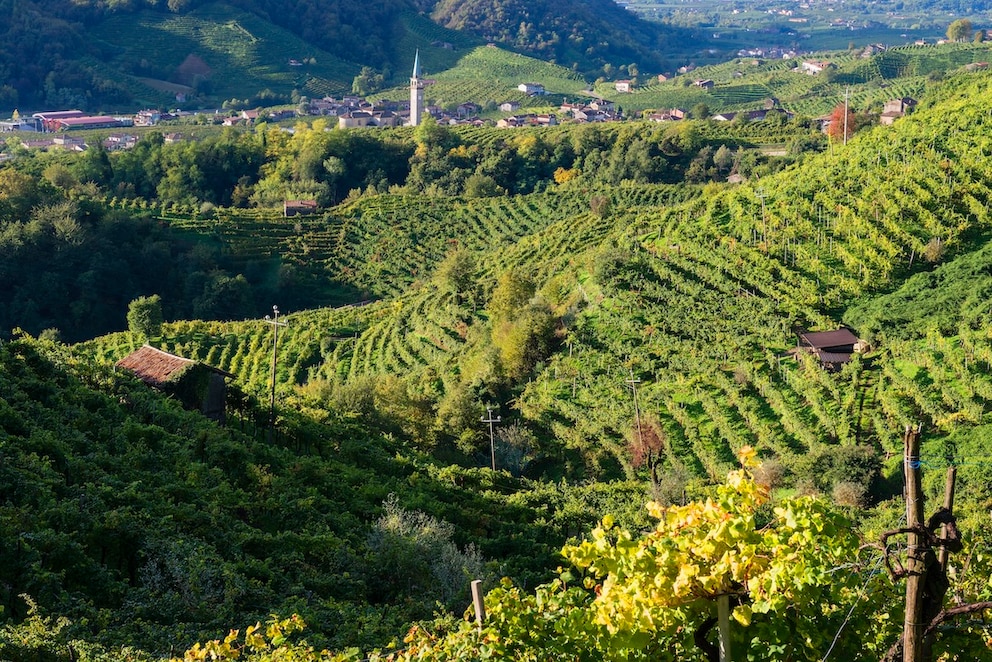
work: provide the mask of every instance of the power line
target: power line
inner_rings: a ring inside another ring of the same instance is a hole
[[[494,424],[501,424],[501,416],[497,416],[493,419],[492,408],[487,405],[487,415],[481,418],[481,422],[489,424],[489,433],[491,445],[491,465],[494,472],[496,471],[495,446],[494,441]]]
[[[879,567],[882,563],[884,559],[884,555],[880,555],[876,560],[873,568],[869,569],[868,576],[859,590],[858,596],[850,608],[844,620],[839,627],[837,632],[834,637],[830,646],[820,661],[825,662],[835,647],[843,630],[849,622],[855,609],[864,596],[869,583],[878,573]]]

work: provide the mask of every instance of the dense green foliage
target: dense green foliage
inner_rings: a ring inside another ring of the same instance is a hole
[[[469,579],[509,572],[523,578],[547,571],[557,544],[591,523],[604,500],[640,519],[625,505],[636,486],[584,489],[531,484],[486,472],[441,467],[342,415],[324,413],[320,421],[287,412],[274,445],[251,433],[255,413],[241,409],[238,420],[224,430],[155,393],[132,378],[71,358],[63,348],[23,338],[0,344],[0,532],[7,543],[0,550],[1,601],[6,619],[21,620],[29,605],[20,595],[30,595],[47,615],[53,611],[73,621],[61,637],[86,639],[115,647],[127,644],[162,652],[210,634],[230,623],[264,617],[271,612],[295,612],[320,625],[313,637],[324,645],[381,645],[413,619],[430,617],[437,603],[450,610],[466,600]],[[9,640],[0,637],[0,655],[5,655]]]
[[[433,3],[432,18],[448,28],[473,32],[488,41],[500,43],[543,59],[582,71],[599,69],[607,63],[611,69],[631,63],[638,65],[647,70],[662,70],[670,67],[670,59],[685,51],[683,40],[692,40],[700,48],[703,44],[701,35],[640,20],[611,0],[593,0],[577,3],[531,2],[524,4],[505,1],[479,0],[441,0]]]

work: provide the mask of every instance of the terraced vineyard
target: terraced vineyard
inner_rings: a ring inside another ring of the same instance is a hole
[[[642,219],[639,248],[615,283],[601,283],[606,300],[572,330],[569,356],[558,355],[527,389],[519,406],[576,447],[597,446],[622,458],[632,434],[633,402],[625,383],[632,376],[640,380],[641,409],[655,415],[673,463],[689,462],[710,475],[721,475],[739,445],[751,444],[785,460],[818,453],[824,444],[850,446],[868,443],[896,453],[901,426],[921,419],[946,431],[958,424],[983,422],[991,391],[982,367],[988,359],[988,308],[945,338],[922,330],[925,339],[888,342],[880,351],[834,375],[783,355],[794,341],[794,327],[831,328],[830,311],[900,279],[916,268],[935,236],[965,246],[966,236],[992,226],[989,210],[992,171],[975,157],[982,145],[949,150],[936,116],[921,117],[902,133],[875,131],[856,148],[821,158],[815,167],[763,181],[760,189],[745,187]],[[965,115],[954,125],[987,124],[986,107],[956,108]],[[623,403],[591,417],[587,413],[597,402]],[[899,167],[877,167],[889,159]]]
[[[827,114],[849,91],[852,108],[880,107],[886,100],[903,96],[917,97],[922,94],[929,74],[953,72],[966,65],[990,60],[989,44],[947,44],[939,46],[913,46],[895,47],[866,59],[858,58],[846,52],[834,53],[817,56],[837,64],[837,71],[829,77],[808,75],[790,70],[799,65],[799,60],[758,60],[754,58],[741,58],[718,65],[702,67],[663,83],[650,83],[630,94],[618,95],[609,83],[600,84],[596,91],[611,98],[618,98],[626,109],[635,110],[679,107],[689,109],[699,103],[706,103],[713,112],[759,107],[764,99],[776,97],[785,108],[795,113],[813,117]],[[689,80],[712,79],[716,86],[708,92],[692,86]]]
[[[581,77],[565,68],[504,50],[497,47],[479,46],[466,53],[459,51],[457,63],[448,69],[428,72],[428,76],[436,82],[425,91],[428,98],[443,101],[446,105],[470,101],[483,104],[490,100],[500,104],[506,101],[528,102],[529,98],[517,89],[518,85],[525,82],[540,82],[550,94],[558,94],[575,97],[587,86]],[[379,96],[386,98],[397,98],[407,94],[406,88],[395,88],[382,92]],[[537,96],[530,105],[541,103],[541,99]]]
[[[640,412],[660,445],[649,450],[663,466],[714,479],[724,473],[742,445],[755,445],[765,457],[778,457],[791,481],[830,491],[840,479],[830,466],[857,473],[863,459],[897,451],[901,426],[921,420],[942,434],[987,421],[992,385],[986,373],[992,354],[986,253],[949,261],[974,249],[992,228],[992,150],[989,75],[960,74],[946,87],[945,98],[890,127],[876,127],[783,173],[734,187],[711,185],[701,189],[645,185],[587,189],[580,179],[530,196],[471,200],[391,195],[369,196],[323,215],[286,220],[266,212],[221,211],[214,220],[166,215],[175,227],[215,236],[247,260],[272,255],[330,273],[388,299],[369,306],[291,315],[279,377],[285,391],[316,379],[340,384],[391,374],[411,385],[430,383],[436,399],[467,383],[482,391],[495,368],[486,304],[500,275],[513,268],[531,278],[557,316],[556,349],[514,396],[517,415],[554,449],[581,449],[588,474],[609,477],[640,472],[630,380],[637,380]],[[162,346],[215,363],[257,390],[265,389],[271,330],[258,321],[224,325],[168,324]],[[835,373],[822,370],[809,355],[791,356],[798,329],[835,329],[850,308],[849,320],[873,349]],[[455,245],[474,253],[477,285],[462,298],[434,283],[434,268]],[[850,307],[925,276],[943,261],[930,284],[914,284],[917,302],[879,304],[885,315]],[[897,311],[926,309],[934,296],[933,326],[899,331]],[[102,340],[94,351],[114,359],[134,341],[121,337]],[[945,283],[962,289],[952,298]]]
[[[350,91],[352,78],[358,73],[359,66],[342,60],[305,42],[292,34],[245,12],[240,12],[220,3],[208,3],[189,13],[162,18],[162,14],[151,12],[112,15],[92,28],[93,37],[108,44],[107,48],[117,53],[114,62],[121,63],[139,61],[154,52],[162,78],[169,78],[177,67],[192,53],[205,60],[210,71],[204,77],[210,80],[215,94],[223,98],[239,98],[266,88],[285,94],[298,87],[309,87],[313,92],[338,93]],[[299,67],[290,66],[290,60],[301,60],[314,58],[314,63]]]
[[[158,217],[175,228],[219,240],[232,257],[241,262],[260,261],[278,257],[311,270],[321,270],[378,296],[398,295],[417,280],[423,280],[455,245],[481,252],[498,247],[510,248],[523,237],[535,235],[551,225],[589,212],[588,195],[576,189],[530,196],[463,201],[442,198],[425,200],[411,196],[379,195],[321,215],[284,219],[276,210],[221,210],[212,218],[202,218],[195,214],[164,213]],[[668,194],[641,193],[656,198]]]

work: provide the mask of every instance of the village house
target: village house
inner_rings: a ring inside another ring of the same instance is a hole
[[[103,147],[108,151],[121,151],[133,148],[138,143],[138,136],[130,134],[111,134],[102,140]]]
[[[373,118],[372,113],[365,111],[359,111],[358,110],[348,112],[338,116],[338,126],[343,129],[356,128],[363,128],[367,126],[371,123]]]
[[[516,128],[526,126],[556,126],[558,122],[555,114],[526,114],[522,115],[511,116],[500,120],[495,125],[500,128]]]
[[[309,115],[328,116],[337,116],[340,109],[348,109],[343,104],[331,98],[311,99],[307,104],[307,111]]]
[[[467,102],[459,105],[456,109],[455,113],[457,117],[462,118],[470,117],[478,114],[482,109],[481,105],[471,102]]]
[[[392,111],[388,110],[375,110],[372,112],[371,125],[379,127],[395,127],[400,125],[400,116]]]
[[[223,424],[226,419],[226,379],[233,379],[234,375],[203,363],[171,354],[148,345],[144,346],[117,362],[116,366],[132,373],[139,379],[154,388],[174,397],[186,408],[198,410],[209,418]]]
[[[521,106],[520,102],[514,101],[508,101],[499,105],[499,110],[503,112],[516,112]]]
[[[546,94],[543,84],[528,82],[518,84],[517,89],[522,92],[530,96],[537,96]]]
[[[883,110],[879,118],[880,125],[892,125],[896,119],[910,113],[918,103],[914,98],[907,97],[888,100],[884,105]]]
[[[286,200],[284,203],[284,217],[288,218],[300,215],[307,215],[317,213],[319,207],[316,200]]]
[[[632,92],[633,88],[633,82],[627,79],[615,81],[615,90],[620,93],[628,93]]]
[[[24,149],[31,150],[46,150],[55,146],[51,138],[43,138],[41,139],[25,140],[21,140],[20,144]]]
[[[273,110],[268,113],[267,121],[272,122],[295,118],[297,115],[296,111],[292,109],[280,109],[278,110]]]
[[[829,68],[834,67],[833,63],[823,60],[804,60],[800,66],[800,70],[808,75],[817,75]]]
[[[135,114],[134,119],[134,125],[146,127],[157,125],[162,119],[162,112],[158,110],[145,109],[147,110],[142,110]]]
[[[663,122],[684,120],[688,114],[687,110],[679,108],[674,108],[657,112],[649,115],[648,120],[656,122]]]

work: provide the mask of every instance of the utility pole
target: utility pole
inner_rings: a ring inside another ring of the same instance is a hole
[[[286,322],[279,322],[279,311],[277,306],[273,304],[273,317],[266,315],[264,320],[273,326],[273,337],[272,356],[270,386],[270,431],[269,429],[270,442],[274,438],[275,420],[275,398],[277,355],[278,331],[280,326],[287,326]]]
[[[905,568],[906,576],[906,598],[903,647],[903,662],[922,662],[924,625],[923,620],[923,604],[924,582],[926,571],[926,557],[929,546],[922,535],[924,498],[922,489],[920,465],[920,438],[921,426],[913,427],[907,424],[904,434],[904,465],[906,509],[906,529],[908,533],[908,549]]]
[[[501,416],[497,416],[493,419],[492,408],[487,405],[487,415],[480,420],[489,425],[489,433],[491,445],[491,466],[493,471],[496,472],[496,467],[494,435],[494,424],[501,424]]]

